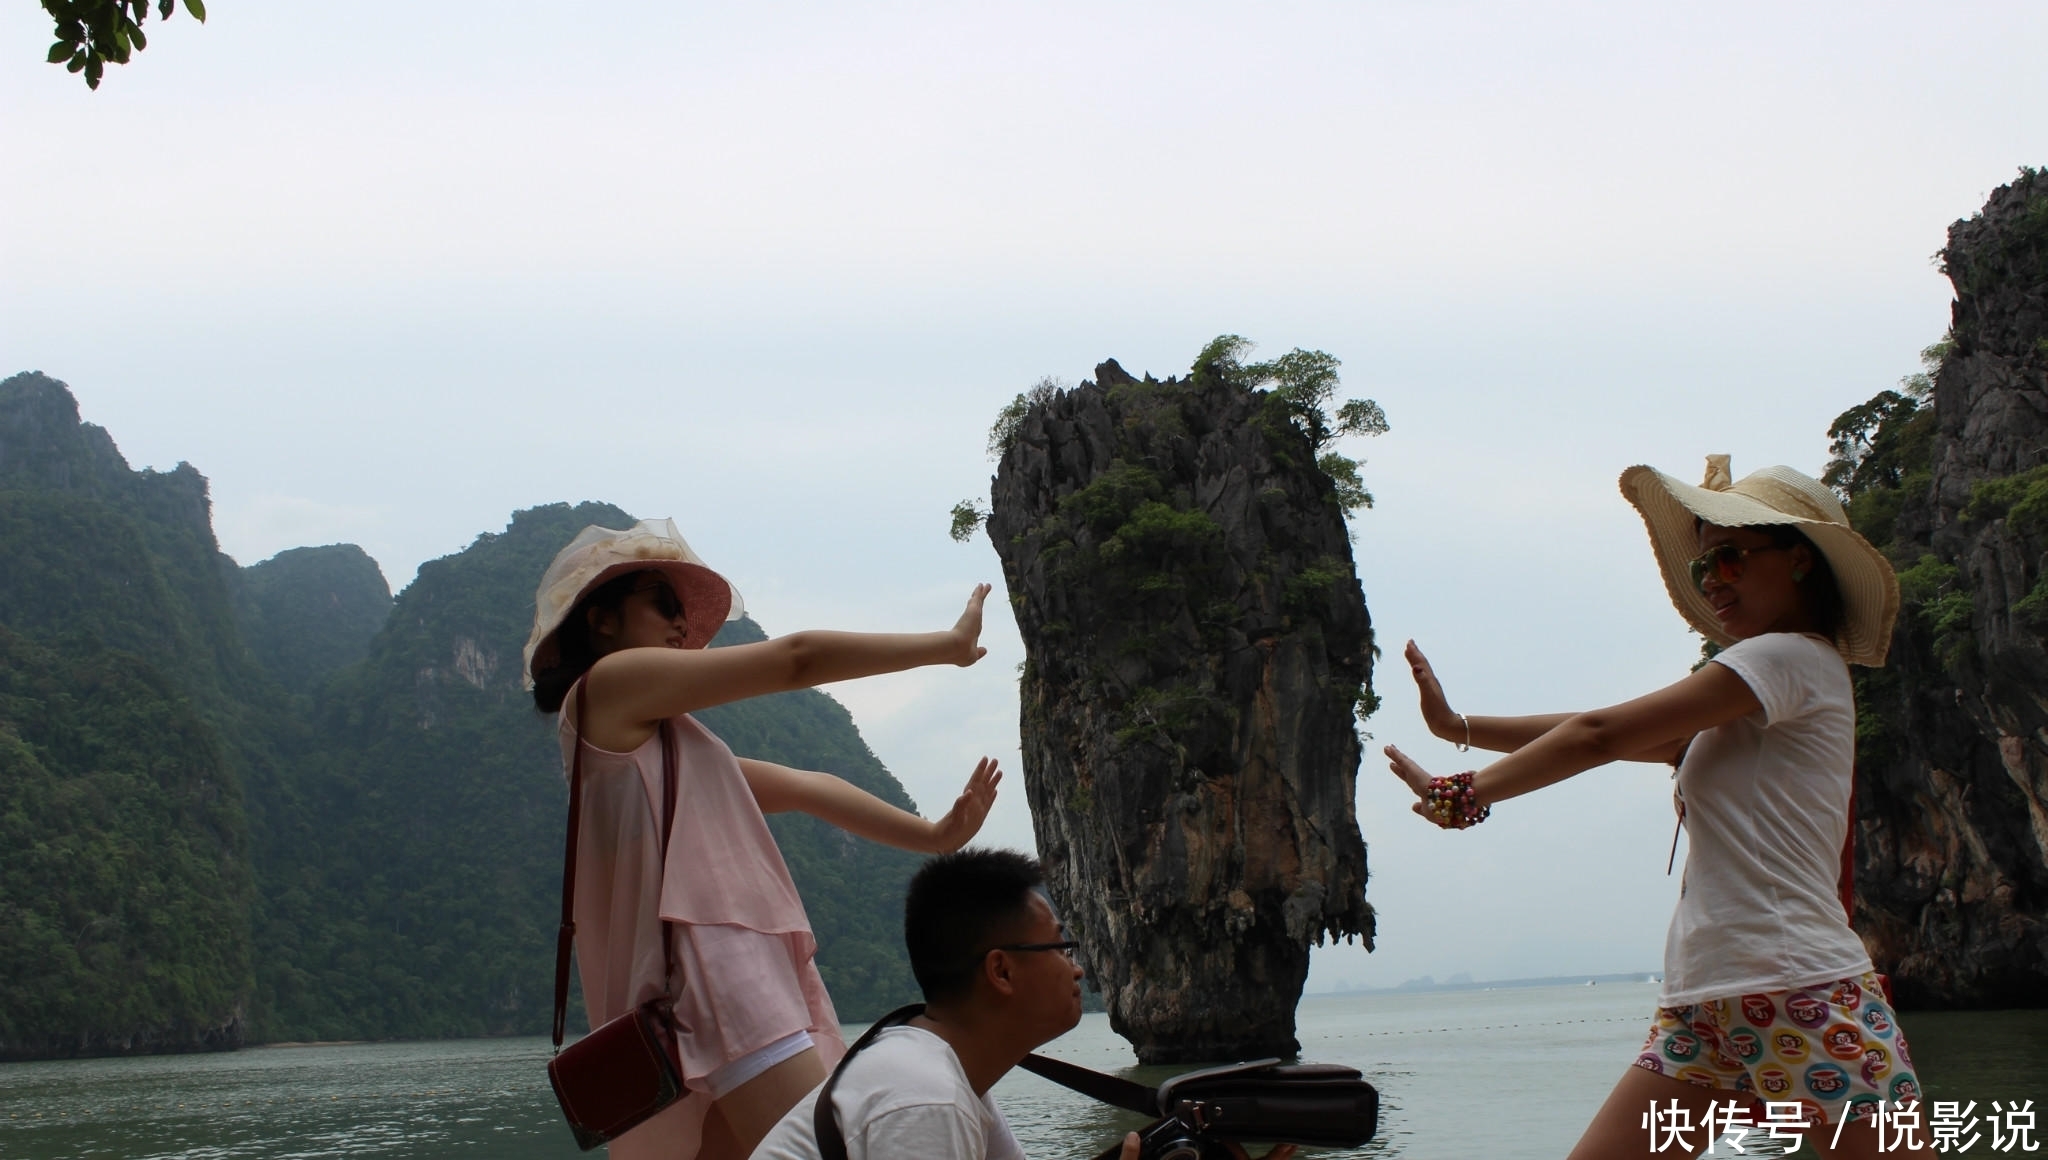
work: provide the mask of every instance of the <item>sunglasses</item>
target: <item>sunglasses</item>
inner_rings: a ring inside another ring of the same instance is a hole
[[[1782,550],[1790,545],[1771,545],[1743,548],[1728,543],[1707,550],[1688,562],[1687,569],[1695,587],[1704,593],[1707,576],[1711,575],[1721,584],[1726,585],[1736,583],[1744,574],[1747,558],[1751,553]]]
[[[673,620],[682,615],[683,609],[682,603],[666,580],[654,579],[635,587],[632,591],[636,594],[645,593],[650,595],[652,605],[656,612],[666,620]]]

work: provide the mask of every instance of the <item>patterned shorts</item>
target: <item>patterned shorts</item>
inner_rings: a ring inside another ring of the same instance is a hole
[[[1920,1099],[1920,1090],[1904,1038],[1874,972],[1856,978],[1792,990],[1764,992],[1660,1010],[1635,1066],[1703,1087],[1744,1094],[1761,1103],[1799,1103],[1806,1123],[1872,1116],[1878,1104]]]

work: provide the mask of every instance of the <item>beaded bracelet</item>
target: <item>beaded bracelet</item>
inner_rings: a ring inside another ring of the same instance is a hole
[[[1473,784],[1475,773],[1469,771],[1446,777],[1431,777],[1425,800],[1425,808],[1432,819],[1442,828],[1463,829],[1476,825],[1490,816],[1490,807],[1478,805]]]

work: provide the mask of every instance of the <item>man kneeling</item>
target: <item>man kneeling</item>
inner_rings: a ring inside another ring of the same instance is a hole
[[[887,1028],[843,1067],[830,1097],[849,1160],[1023,1160],[1022,1150],[988,1092],[1022,1057],[1075,1026],[1081,1016],[1081,970],[1071,942],[1041,890],[1044,875],[1036,860],[1012,851],[971,849],[931,859],[913,876],[905,902],[905,935],[911,966],[926,1000],[926,1011],[903,1025]],[[774,1127],[753,1154],[753,1160],[822,1160],[814,1122],[815,1089]],[[1138,1160],[1139,1140],[1134,1132],[1124,1140],[1123,1160]],[[1266,1160],[1286,1160],[1295,1149],[1282,1144]]]

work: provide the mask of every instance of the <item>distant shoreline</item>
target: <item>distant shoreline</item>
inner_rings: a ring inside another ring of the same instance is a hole
[[[1638,971],[1621,973],[1565,975],[1499,980],[1474,980],[1461,974],[1440,982],[1427,975],[1392,986],[1361,986],[1349,984],[1322,991],[1303,991],[1303,1000],[1354,995],[1454,991],[1476,991],[1572,985],[1631,984],[1661,983],[1661,971]]]
[[[348,1040],[314,1041],[284,1041],[247,1044],[243,1049],[274,1049],[354,1046],[377,1042],[372,1040],[354,1039]]]

